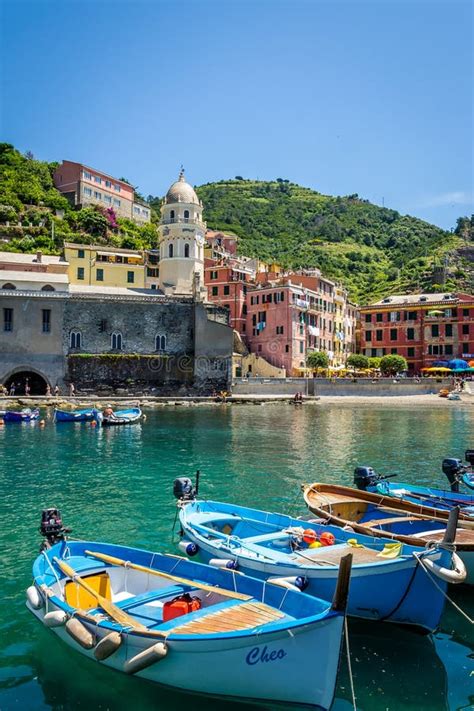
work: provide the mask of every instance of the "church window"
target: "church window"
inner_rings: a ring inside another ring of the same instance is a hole
[[[82,339],[81,332],[79,331],[71,331],[70,334],[70,348],[73,349],[77,348],[81,348],[81,343]]]
[[[165,351],[166,349],[166,336],[161,334],[157,334],[155,338],[155,350],[158,351]]]
[[[171,259],[173,256],[173,244],[170,244],[168,248],[168,254]]]
[[[122,334],[119,332],[113,332],[111,338],[111,346],[112,350],[122,350],[123,344],[122,338]]]
[[[175,217],[175,212],[176,211],[172,210],[170,212],[170,219],[174,219]]]
[[[185,244],[184,249],[184,254],[185,258],[189,258],[189,244]]]
[[[189,219],[189,210],[184,210],[184,217],[185,219]]]

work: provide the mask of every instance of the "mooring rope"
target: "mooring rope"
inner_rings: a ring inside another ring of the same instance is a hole
[[[354,711],[357,711],[357,707],[356,700],[354,684],[352,668],[350,650],[349,641],[348,626],[347,615],[345,615],[344,624],[344,632],[346,649],[347,659],[347,663],[349,675],[352,703]]]
[[[437,582],[434,577],[431,573],[426,567],[422,559],[423,553],[413,553],[420,563],[423,570],[425,571],[429,578],[438,589],[444,596],[453,606],[470,624],[474,624],[474,620],[456,603],[450,597],[441,587]]]

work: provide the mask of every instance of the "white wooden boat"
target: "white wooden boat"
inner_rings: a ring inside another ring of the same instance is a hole
[[[42,552],[33,564],[34,583],[27,591],[27,606],[33,614],[67,644],[99,664],[179,690],[250,702],[306,706],[329,710],[333,699],[340,654],[349,571],[347,567],[333,604],[240,574],[203,565],[182,558],[104,543],[63,540]],[[170,618],[170,609],[173,613],[189,601],[187,614]]]

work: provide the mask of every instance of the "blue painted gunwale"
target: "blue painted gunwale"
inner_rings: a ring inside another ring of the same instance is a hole
[[[460,506],[464,513],[474,515],[474,495],[435,488],[409,484],[405,482],[397,482],[381,481],[374,486],[366,488],[368,492],[378,493],[414,503],[421,503],[440,510],[449,510],[455,506]]]

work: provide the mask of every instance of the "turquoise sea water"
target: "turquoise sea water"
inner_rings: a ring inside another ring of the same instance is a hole
[[[200,495],[298,515],[306,513],[299,490],[300,482],[320,480],[351,484],[353,466],[364,463],[412,482],[446,484],[439,465],[444,456],[461,456],[473,439],[474,411],[463,408],[390,407],[389,403],[383,407],[316,405],[298,409],[286,404],[164,408],[150,413],[144,425],[102,430],[79,424],[11,425],[0,428],[1,559],[0,576],[0,709],[106,710],[163,711],[238,709],[251,707],[163,691],[146,682],[105,670],[66,647],[32,617],[24,606],[24,591],[31,581],[31,564],[40,544],[38,529],[41,508],[53,505],[62,508],[63,520],[74,528],[74,536],[176,552],[172,529],[175,510],[171,484],[176,476],[191,476],[198,467],[202,471]],[[446,609],[439,632],[426,638],[387,624],[350,622],[350,641],[356,694],[360,711],[435,711],[473,708],[474,702],[474,633],[467,622],[452,607]],[[344,711],[351,709],[347,666],[343,661],[333,710]],[[467,588],[453,592],[456,602],[474,617],[474,594]],[[313,663],[316,667],[325,649],[315,649]]]

